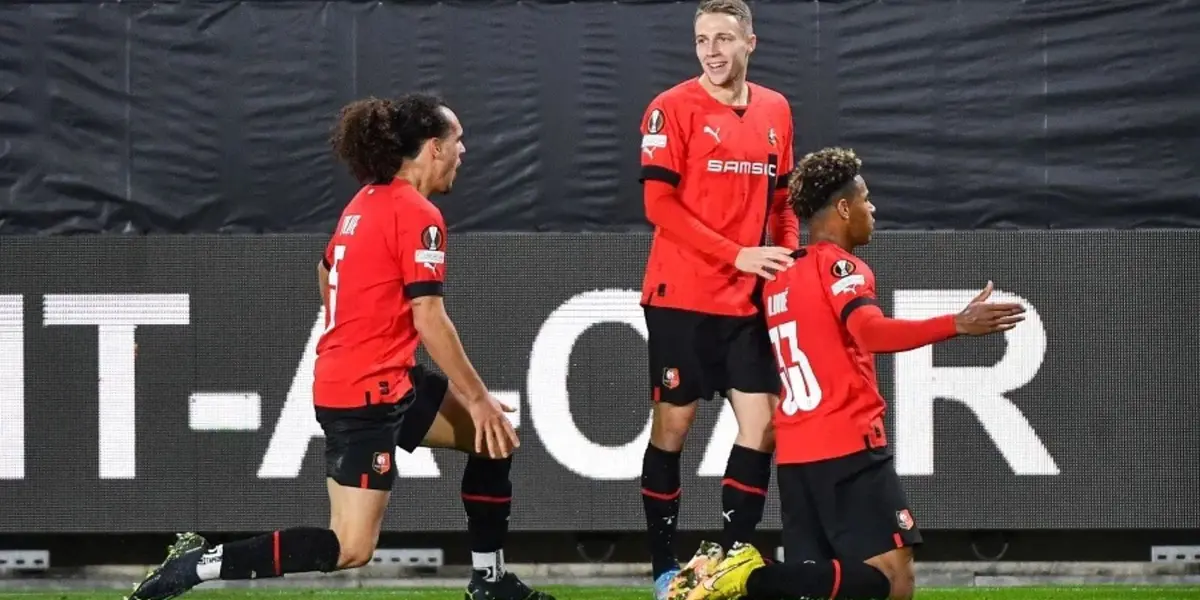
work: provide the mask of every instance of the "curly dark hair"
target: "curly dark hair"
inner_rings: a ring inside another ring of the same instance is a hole
[[[808,218],[843,196],[858,175],[862,163],[853,150],[836,147],[824,149],[805,155],[794,172],[789,183],[789,198],[796,211],[801,217]]]
[[[390,182],[405,160],[417,157],[425,140],[446,137],[451,131],[450,121],[439,108],[447,106],[439,97],[426,94],[409,94],[394,100],[371,97],[352,102],[341,109],[330,139],[335,155],[346,164],[357,180],[363,185]]]

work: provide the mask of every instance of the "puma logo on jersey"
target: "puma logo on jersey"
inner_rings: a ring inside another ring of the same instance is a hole
[[[414,257],[415,261],[435,274],[437,273],[437,269],[436,265],[444,264],[445,260],[445,252],[436,250],[417,250]]]
[[[704,133],[711,135],[718,144],[721,142],[719,135],[719,128],[714,129],[710,126],[706,125],[703,130]]]
[[[654,151],[659,148],[665,148],[667,144],[667,136],[663,134],[651,134],[643,136],[641,148],[643,153],[647,154],[653,160]]]
[[[847,276],[835,282],[830,288],[833,295],[845,293],[853,294],[857,292],[857,287],[865,284],[865,277],[861,274],[856,274]]]

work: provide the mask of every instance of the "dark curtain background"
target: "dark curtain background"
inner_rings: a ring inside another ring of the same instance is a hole
[[[23,2],[0,5],[0,233],[327,232],[355,186],[329,153],[326,138],[337,108],[353,98],[418,90],[439,91],[456,107],[468,130],[466,163],[453,195],[439,200],[454,231],[624,231],[645,229],[637,182],[638,126],[645,104],[659,91],[698,72],[690,40],[693,3],[634,2],[357,3],[353,2]],[[1200,3],[1149,1],[812,2],[796,0],[753,4],[760,45],[750,67],[753,79],[782,91],[793,101],[800,153],[835,143],[853,146],[864,156],[883,229],[1195,227],[1200,224],[1196,192],[1200,155]]]

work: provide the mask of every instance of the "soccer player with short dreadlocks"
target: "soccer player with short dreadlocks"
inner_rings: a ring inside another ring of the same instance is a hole
[[[907,351],[961,335],[984,335],[1007,331],[1023,320],[1021,304],[986,303],[992,282],[961,312],[918,321],[887,318],[876,303],[875,278],[867,264],[852,252],[872,239],[875,209],[860,170],[862,163],[851,149],[828,148],[803,157],[788,187],[793,206],[810,228],[810,244],[794,252],[795,263],[766,284],[762,294],[768,328],[783,385],[782,400],[772,417],[777,433],[777,478],[780,494],[786,562],[768,565],[751,545],[736,548],[684,596],[688,599],[728,600],[744,596],[753,600],[799,597],[853,599],[883,598],[908,599],[913,592],[912,548],[922,541],[893,462],[884,427],[885,402],[877,385],[873,354]]]

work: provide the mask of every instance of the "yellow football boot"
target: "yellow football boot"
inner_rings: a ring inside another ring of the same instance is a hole
[[[695,587],[712,573],[717,565],[724,559],[724,549],[717,543],[705,541],[700,544],[696,553],[669,584],[667,596],[667,600],[685,600]]]
[[[739,543],[735,545],[724,559],[692,588],[686,597],[686,600],[735,600],[746,595],[746,586],[750,573],[765,565],[765,561],[757,549],[752,545]]]

